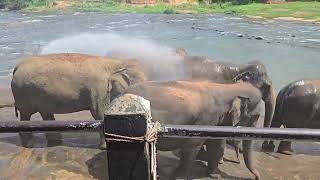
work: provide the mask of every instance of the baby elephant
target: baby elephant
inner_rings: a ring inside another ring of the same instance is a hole
[[[240,82],[232,84],[225,84],[211,83],[206,81],[196,82],[179,81],[175,82],[152,82],[148,81],[130,86],[125,92],[138,95],[150,100],[151,106],[151,111],[153,120],[165,124],[190,125],[225,126],[233,126],[240,123],[244,126],[248,126],[255,127],[258,119],[261,114],[255,110],[259,105],[263,104],[261,91],[249,83]],[[192,179],[192,166],[195,160],[199,150],[205,142],[208,148],[208,170],[209,174],[215,173],[220,160],[223,154],[225,140],[188,139],[160,138],[157,144],[157,148],[162,151],[169,151],[181,149],[181,157],[180,164],[176,170],[170,175],[170,179],[175,179],[181,175],[187,179]],[[248,169],[255,175],[256,179],[260,179],[259,172],[254,168],[253,157],[253,152],[252,141],[243,140],[243,152],[245,163]]]
[[[276,108],[274,116],[272,122],[271,127],[279,127],[282,125],[289,128],[320,128],[320,80],[300,80],[291,83],[283,88],[278,94],[276,101]],[[283,154],[292,155],[293,153],[291,146],[291,142],[285,141],[281,141],[278,148],[278,152]],[[268,143],[266,140],[263,144],[263,149],[273,151],[275,147],[272,140]]]

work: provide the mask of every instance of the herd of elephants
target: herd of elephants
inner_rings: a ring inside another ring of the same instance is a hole
[[[252,61],[245,64],[233,64],[211,60],[205,57],[188,55],[186,49],[178,48],[175,53],[181,58],[182,68],[187,76],[179,81],[157,81],[154,76],[154,68],[138,60],[110,58],[76,53],[59,53],[28,57],[17,65],[14,70],[11,85],[12,92],[14,97],[16,116],[20,115],[20,121],[29,121],[32,115],[39,112],[44,120],[54,120],[54,114],[61,114],[89,110],[94,118],[98,120],[103,120],[105,111],[109,103],[118,96],[127,93],[138,95],[150,101],[151,106],[152,120],[167,124],[225,126],[238,126],[257,127],[258,117],[264,117],[264,127],[278,127],[282,126],[290,128],[318,128],[316,120],[320,118],[320,80],[300,80],[290,83],[280,90],[277,96],[264,64],[258,61]],[[204,155],[208,163],[208,174],[213,177],[219,176],[217,168],[223,156],[226,143],[232,145],[238,150],[241,143],[245,165],[255,177],[255,179],[260,179],[259,171],[254,167],[253,141],[249,140],[237,141],[193,139],[176,139],[164,138],[157,141],[157,150],[164,151],[180,150],[180,165],[168,176],[170,180],[179,177],[186,179],[192,179],[192,169],[193,163],[200,154]],[[281,141],[277,152],[292,155],[291,142]],[[19,133],[22,145],[32,147],[32,133]],[[47,133],[47,140],[57,144],[61,142],[61,136],[57,133]],[[269,151],[273,151],[275,147],[273,141],[264,141],[262,148]],[[105,143],[101,130],[100,137],[100,147],[105,149]]]

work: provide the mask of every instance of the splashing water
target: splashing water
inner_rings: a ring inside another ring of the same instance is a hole
[[[173,48],[162,46],[150,40],[141,39],[130,37],[122,36],[112,33],[104,33],[96,34],[84,33],[79,35],[71,36],[56,40],[51,42],[41,50],[41,54],[58,53],[66,52],[69,53],[80,53],[103,56],[111,57],[119,59],[135,59],[147,66],[152,73],[151,80],[177,80],[186,78],[185,74],[182,68],[182,57],[177,54]]]

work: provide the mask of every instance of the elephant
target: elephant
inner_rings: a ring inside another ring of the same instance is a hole
[[[263,99],[265,103],[265,114],[264,127],[270,127],[275,109],[275,98],[274,89],[272,85],[272,82],[268,75],[266,68],[264,64],[257,60],[249,62],[246,64],[236,64],[216,61],[208,58],[204,56],[189,56],[186,50],[182,48],[177,48],[176,53],[183,57],[183,68],[188,79],[197,80],[209,80],[213,82],[222,83],[234,83],[238,76],[245,72],[249,72],[255,78],[256,82],[254,85],[262,91]]]
[[[263,98],[265,105],[264,127],[270,127],[275,109],[275,91],[272,85],[272,82],[268,76],[266,68],[261,62],[257,61],[252,61],[245,64],[237,64],[222,62],[217,61],[209,59],[204,56],[189,56],[186,50],[182,48],[177,48],[176,53],[183,57],[183,68],[186,72],[185,73],[189,79],[198,80],[209,80],[213,82],[224,83],[234,83],[237,79],[238,76],[245,72],[249,72],[251,77],[257,81],[253,84],[262,91]],[[239,143],[234,140],[228,140],[227,143],[236,149],[237,158],[239,154]],[[200,152],[199,156],[203,156],[202,153],[206,152],[202,149]],[[221,159],[220,163],[223,163],[223,160]]]
[[[154,62],[153,60],[147,61],[139,59],[138,60],[141,64],[146,75],[148,80],[159,81],[159,68],[164,68],[164,70],[166,66],[171,66],[175,67],[170,69],[175,69],[179,75],[175,80],[208,80],[213,82],[222,83],[234,83],[239,75],[246,72],[250,72],[251,76],[255,76],[256,81],[261,83],[254,83],[258,88],[262,90],[263,94],[263,99],[265,103],[265,116],[264,127],[270,127],[275,107],[274,93],[272,83],[268,75],[266,68],[262,62],[258,61],[252,61],[245,64],[236,64],[216,61],[208,58],[204,56],[190,56],[187,51],[183,48],[176,48],[175,51],[176,55],[172,53],[168,53],[173,56],[172,64],[166,60],[162,61],[167,65],[165,66],[161,64],[161,67],[158,67],[156,63],[149,63]],[[120,49],[116,49],[110,52],[108,56],[123,59],[129,58],[128,57],[126,50]],[[165,74],[168,71],[163,70]],[[180,58],[175,57],[177,54]]]
[[[245,126],[255,127],[258,119],[262,115],[260,111],[256,111],[257,107],[263,105],[262,95],[259,89],[247,82],[240,82],[229,84],[223,84],[206,81],[173,81],[163,82],[147,81],[132,85],[126,89],[125,93],[134,94],[142,97],[150,101],[152,120],[165,124],[184,125],[230,126],[238,124]],[[225,140],[187,139],[159,138],[157,144],[157,149],[161,151],[172,151],[177,149],[181,149],[181,155],[180,164],[177,169],[170,174],[170,179],[175,179],[183,173],[184,179],[192,179],[192,165],[201,147],[206,143],[208,150],[208,173],[213,175],[216,174],[217,168],[219,161],[223,155]],[[253,157],[253,149],[251,140],[243,140],[243,151],[245,163],[248,169],[255,175],[256,179],[260,179],[260,175],[258,171],[254,166]]]
[[[320,122],[318,121],[320,117],[320,80],[299,80],[291,83],[284,87],[280,90],[276,99],[276,108],[274,116],[272,122],[271,127],[275,127],[278,128],[282,125],[288,128],[320,128]],[[281,141],[278,148],[278,152],[284,154],[288,155],[292,155],[293,151],[291,147],[291,142],[287,141]],[[275,147],[272,140],[271,142],[265,141],[263,144],[263,149],[266,150],[273,151]]]
[[[15,67],[11,83],[11,87],[15,103],[16,117],[20,111],[20,121],[29,121],[33,114],[39,112],[44,120],[54,120],[54,114],[62,114],[76,112],[88,109],[96,120],[103,120],[105,111],[109,102],[124,91],[129,85],[146,80],[143,72],[139,64],[135,61],[123,61],[96,56],[74,53],[62,53],[58,54],[53,54],[38,56],[33,56],[24,60]],[[61,135],[56,133],[52,134],[47,134],[48,143],[51,142],[54,144],[61,142]],[[28,140],[32,139],[32,133],[20,133],[20,137],[23,145],[28,146]],[[104,137],[101,130],[99,147],[105,147]]]

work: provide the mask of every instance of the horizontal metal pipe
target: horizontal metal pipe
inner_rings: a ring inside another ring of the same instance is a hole
[[[188,138],[220,139],[224,138],[233,139],[246,139],[250,140],[255,139],[292,140],[311,141],[320,141],[320,130],[313,129],[281,128],[262,128],[240,127],[214,126],[185,125],[162,125],[160,130],[158,134],[160,138],[161,137]],[[0,133],[30,132],[44,132],[55,131],[60,132],[85,131],[89,131],[96,132],[100,130],[103,125],[103,121],[87,120],[68,120],[46,121],[13,121],[0,121]]]
[[[263,128],[241,127],[214,126],[208,126],[186,125],[162,125],[159,134],[160,137],[189,138],[217,139],[238,139],[255,140],[259,139],[264,140],[282,140],[315,141],[320,141],[320,130],[315,129],[281,128]]]
[[[100,127],[102,127],[103,123],[103,121],[88,120],[68,120],[46,121],[15,121],[11,120],[13,121],[0,121],[0,133],[29,132],[35,132],[40,131],[38,132],[59,131],[64,132],[69,131],[99,131]]]

